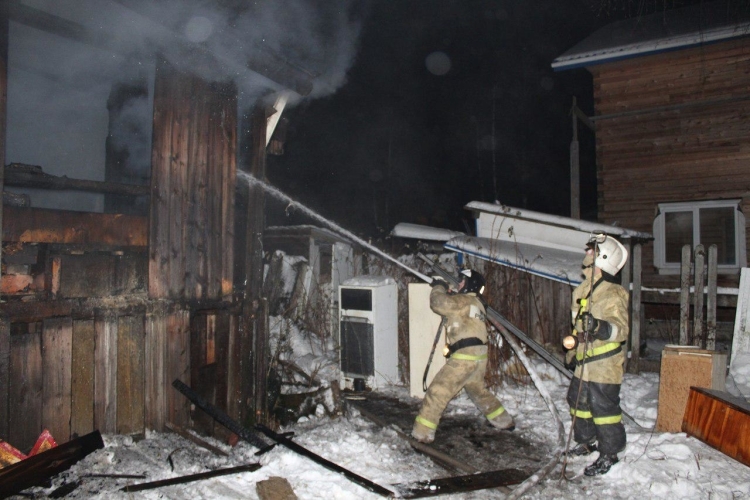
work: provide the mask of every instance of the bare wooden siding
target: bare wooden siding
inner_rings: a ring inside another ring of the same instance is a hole
[[[488,291],[486,298],[490,306],[497,310],[512,323],[542,345],[546,346],[550,351],[562,353],[561,342],[563,337],[569,333],[571,321],[570,314],[572,295],[572,286],[503,266],[493,266],[487,271]]]
[[[154,99],[154,134],[152,154],[149,280],[149,295],[155,298],[182,298],[215,299],[231,295],[233,265],[234,215],[233,211],[236,168],[236,127],[237,91],[233,84],[210,84],[194,76],[180,73],[163,62],[157,70]]]
[[[657,203],[697,200],[741,198],[744,212],[750,215],[750,171],[747,167],[750,153],[750,39],[739,39],[686,50],[675,51],[592,67],[596,113],[596,133],[599,216],[600,221],[651,233]],[[678,287],[678,276],[658,276],[653,267],[653,244],[643,245],[643,286]],[[720,285],[737,286],[738,277],[723,277]],[[608,118],[601,115],[622,115]]]

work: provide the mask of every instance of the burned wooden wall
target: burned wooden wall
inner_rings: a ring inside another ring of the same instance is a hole
[[[154,94],[154,129],[152,155],[149,275],[149,295],[153,298],[219,299],[230,296],[232,291],[234,216],[234,197],[236,174],[237,91],[234,84],[215,84],[177,71],[166,63],[158,65]]]
[[[219,431],[190,409],[189,401],[170,386],[174,378],[193,385],[202,396],[231,415],[238,416],[240,350],[238,346],[241,306],[232,295],[236,148],[237,91],[233,85],[212,84],[161,64],[155,81],[153,163],[150,218],[131,215],[79,213],[29,208],[5,208],[10,217],[3,226],[3,300],[0,304],[0,437],[22,450],[30,448],[44,427],[60,442],[96,429],[103,433],[139,433],[148,428],[162,431],[166,422],[182,426],[194,425],[207,432]]]
[[[747,214],[750,207],[750,170],[746,167],[750,154],[750,47],[750,38],[740,39],[609,63],[591,68],[594,78],[599,217],[601,221],[651,233],[657,203],[684,201],[741,198],[743,211]],[[679,276],[658,276],[651,265],[643,265],[643,285],[649,287],[679,287]],[[653,243],[643,246],[643,263],[653,263]],[[724,277],[724,286],[737,286],[738,277]]]

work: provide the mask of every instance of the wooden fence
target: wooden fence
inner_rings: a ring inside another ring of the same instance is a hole
[[[693,253],[689,244],[682,247],[680,282],[680,302],[679,341],[680,345],[691,345],[710,350],[715,350],[717,319],[717,286],[718,254],[716,245],[710,245],[707,254],[703,245],[697,245]],[[690,301],[691,283],[692,278],[693,297],[692,310],[693,316],[691,322],[691,305]]]

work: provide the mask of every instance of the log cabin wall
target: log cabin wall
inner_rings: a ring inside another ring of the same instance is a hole
[[[750,158],[750,48],[750,38],[742,38],[704,46],[618,61],[591,67],[594,83],[599,221],[651,233],[658,203],[739,198],[744,214],[750,214],[750,170],[747,165]],[[679,288],[679,276],[659,275],[653,266],[654,246],[650,243],[643,246],[643,286],[648,287]],[[720,276],[719,286],[738,286],[739,274]]]

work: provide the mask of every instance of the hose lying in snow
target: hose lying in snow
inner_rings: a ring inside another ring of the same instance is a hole
[[[547,405],[557,425],[558,435],[558,448],[549,462],[517,487],[510,496],[510,498],[518,498],[545,477],[558,463],[564,447],[565,437],[564,427],[558,411],[552,399],[528,358],[509,330],[501,324],[499,313],[490,308],[488,316],[491,322],[503,336],[514,351],[530,375],[537,389]],[[398,265],[426,282],[431,283],[432,279],[386,254],[382,251],[305,206],[294,200],[279,190],[245,172],[237,171],[238,177],[243,179],[250,184],[256,185],[280,200],[287,202],[289,207],[293,205],[301,208],[306,214],[324,224],[336,232],[369,249],[374,253]],[[446,279],[457,286],[456,278],[446,273]],[[430,263],[436,271],[442,270],[435,263]]]

